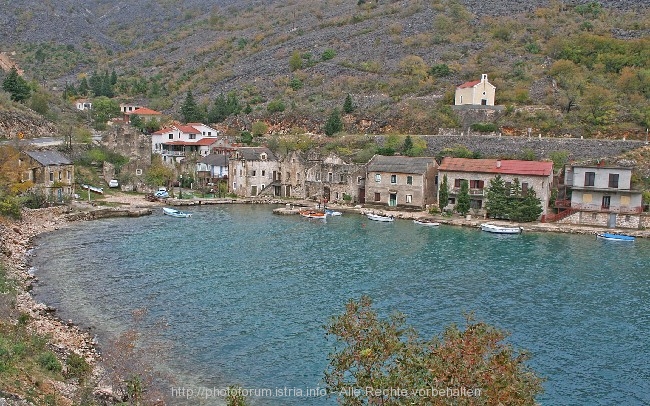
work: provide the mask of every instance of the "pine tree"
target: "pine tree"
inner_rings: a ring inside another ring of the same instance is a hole
[[[405,155],[410,156],[413,148],[413,143],[412,138],[408,135],[407,135],[402,146],[402,154]]]
[[[517,221],[528,222],[537,220],[543,210],[541,200],[536,195],[535,191],[531,188],[529,188],[526,194],[521,201],[520,207],[518,211],[518,217]]]
[[[228,102],[222,92],[215,100],[213,106],[210,110],[208,114],[208,121],[211,123],[219,123],[224,121],[229,114],[228,109]]]
[[[324,131],[327,136],[331,136],[343,130],[343,123],[342,123],[339,111],[335,108],[330,115],[324,127]]]
[[[445,208],[448,204],[449,196],[449,187],[447,177],[447,175],[445,174],[442,181],[441,185],[440,185],[438,201],[439,207],[443,213]]]
[[[15,66],[10,69],[10,71],[3,81],[2,88],[7,92],[11,94],[11,100],[18,102],[22,102],[30,97],[31,93],[31,89],[27,81],[20,76]]]
[[[83,96],[87,96],[90,89],[88,82],[85,76],[80,80],[80,82],[78,88],[78,93]]]
[[[464,216],[470,211],[470,207],[469,184],[467,180],[462,180],[459,195],[458,193],[455,209],[458,213]]]
[[[181,112],[183,119],[185,123],[194,122],[199,122],[203,121],[203,115],[200,110],[193,97],[192,92],[188,89],[185,100],[181,107]]]
[[[505,183],[500,175],[496,175],[490,182],[486,192],[486,198],[485,209],[489,217],[494,218],[505,218],[507,213],[507,200]]]
[[[343,109],[344,113],[348,114],[352,113],[354,109],[354,104],[353,106],[351,95],[348,93],[346,97],[343,105]]]
[[[506,218],[517,221],[516,220],[521,217],[520,212],[522,200],[521,186],[518,178],[514,178],[511,185],[507,198],[506,213]]]

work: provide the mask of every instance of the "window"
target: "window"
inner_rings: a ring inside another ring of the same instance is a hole
[[[136,169],[135,174],[136,172],[136,176],[141,176],[143,172],[142,173],[142,169]]]
[[[602,208],[605,209],[609,209],[610,207],[611,197],[609,196],[603,196],[602,201]]]
[[[251,186],[251,194],[252,196],[256,196],[257,194],[257,186]]]
[[[260,191],[263,191],[265,189],[265,185],[263,184],[261,184],[260,189]]]
[[[455,198],[451,197],[453,198],[449,198],[448,200],[448,204],[453,205],[455,204]]]
[[[340,174],[339,177],[339,182],[343,183],[345,180],[345,176],[344,174]]]
[[[330,172],[328,174],[328,182],[332,182],[333,180],[333,174],[334,173]]]
[[[585,172],[585,177],[584,186],[594,186],[595,182],[595,172]]]
[[[609,174],[609,182],[608,186],[611,188],[618,188],[619,180],[619,174]]]
[[[50,181],[54,181],[54,174],[55,173],[51,172],[49,174],[49,179]]]
[[[59,171],[58,174],[58,179],[59,181],[62,180],[62,171]]]
[[[211,136],[211,131],[208,131],[207,134],[209,136]]]
[[[412,195],[408,195],[407,193],[406,198],[406,203],[412,203]]]
[[[173,134],[169,134],[168,137],[168,139],[173,140]]]
[[[69,181],[71,178],[71,173],[68,169],[66,172],[67,178]]]
[[[189,134],[189,139],[192,140],[196,139],[196,134]]]
[[[397,182],[397,178],[395,174],[392,174],[390,178],[391,185],[392,184],[396,184]]]
[[[482,180],[470,180],[470,182],[469,187],[472,189],[480,189],[484,188],[484,181]]]
[[[413,177],[411,176],[407,176],[407,181],[405,182],[409,185],[412,185],[413,183]]]
[[[361,184],[363,178],[359,176],[357,178],[357,184]]]
[[[242,174],[242,169],[240,169],[239,171],[239,175],[241,178]]]
[[[454,183],[454,187],[456,188],[460,188],[463,181],[467,181],[464,179],[455,179]]]
[[[475,199],[471,199],[470,202],[470,208],[478,210],[482,208],[482,200]]]
[[[266,153],[262,153],[261,155],[260,153],[260,159],[264,161],[265,160],[267,159],[267,155]]]
[[[237,188],[237,183],[235,182],[233,182],[233,190],[236,190]]]
[[[375,192],[374,195],[374,201],[378,202],[379,201],[381,200],[381,197],[379,192]]]
[[[381,174],[377,173],[376,175],[375,173],[375,182],[381,182]]]
[[[597,215],[596,213],[592,213],[592,220],[596,220],[597,219]]]
[[[339,197],[339,192],[335,192],[335,199],[337,199],[338,201]]]
[[[529,184],[526,182],[522,182],[521,187],[522,196],[526,196],[528,192]]]
[[[251,172],[251,176],[256,176],[256,170],[252,170]]]
[[[262,170],[261,172],[261,176],[265,176],[265,170]]]

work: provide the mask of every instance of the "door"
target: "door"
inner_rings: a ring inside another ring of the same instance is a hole
[[[616,228],[617,220],[617,214],[615,213],[610,213],[609,216],[607,226],[609,228]]]
[[[395,193],[390,193],[389,198],[389,206],[394,207],[397,205],[397,194]]]
[[[285,197],[290,197],[291,195],[291,187],[290,185],[286,185],[285,190]]]
[[[611,197],[609,196],[603,196],[602,201],[602,209],[607,210],[610,208],[611,201]]]
[[[330,196],[331,192],[330,187],[324,187],[323,190],[323,198],[325,202],[329,202],[330,200]]]
[[[359,199],[359,203],[364,204],[365,202],[365,188],[359,188],[358,193]]]

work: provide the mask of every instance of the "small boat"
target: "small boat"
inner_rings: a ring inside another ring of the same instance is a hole
[[[90,190],[92,192],[100,194],[103,194],[103,188],[99,187],[95,187],[90,185],[84,184],[83,184],[80,186],[84,189]]]
[[[438,226],[441,224],[430,219],[414,219],[413,221],[415,224],[427,226]]]
[[[162,212],[166,215],[173,217],[182,218],[188,218],[192,216],[192,214],[190,213],[184,212],[176,209],[164,207]]]
[[[299,214],[303,217],[313,219],[325,219],[326,217],[326,213],[324,212],[305,210],[299,212]]]
[[[391,215],[389,216],[379,215],[372,213],[366,213],[367,218],[374,221],[385,222],[393,222],[395,218]]]
[[[341,216],[342,214],[341,212],[327,209],[326,208],[325,213],[326,215],[331,216]]]
[[[597,238],[610,241],[635,241],[635,237],[621,234],[605,233],[599,233],[598,235],[597,233]]]
[[[485,223],[480,225],[481,230],[484,231],[499,234],[518,234],[523,231],[523,227],[510,227],[494,225],[494,224]]]

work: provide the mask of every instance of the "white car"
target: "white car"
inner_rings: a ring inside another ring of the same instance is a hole
[[[119,183],[118,180],[114,179],[111,179],[108,184],[110,188],[115,188],[119,187]]]

